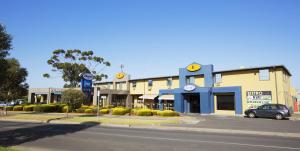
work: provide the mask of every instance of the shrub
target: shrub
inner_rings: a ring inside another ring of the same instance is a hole
[[[27,105],[23,106],[23,111],[33,111],[33,108],[37,105]]]
[[[88,108],[89,109],[85,109],[84,112],[87,113],[93,113],[93,110]]]
[[[57,108],[57,105],[51,104],[44,104],[40,105],[37,105],[32,109],[36,112],[56,112]]]
[[[13,109],[13,107],[11,106],[7,106],[6,109],[8,111],[12,111]]]
[[[130,112],[130,109],[126,108],[123,108],[119,107],[117,108],[113,108],[112,111],[112,115],[124,115]]]
[[[76,111],[74,110],[80,108],[82,104],[85,97],[84,93],[80,90],[74,89],[66,89],[68,90],[64,90],[61,95],[62,95],[62,100],[63,102],[68,104],[69,107],[70,105],[70,111]]]
[[[151,110],[152,114],[153,115],[157,115],[157,112],[161,110]]]
[[[70,107],[66,105],[63,107],[62,108],[62,112],[65,113],[66,113],[69,108],[69,113],[70,111]]]
[[[80,108],[85,110],[86,109],[90,107],[86,105],[81,105],[81,107]]]
[[[58,104],[57,105],[57,112],[63,112],[63,108],[68,105],[61,103]]]
[[[162,116],[179,116],[179,113],[175,112],[171,110],[166,110],[162,111],[157,111],[157,115]]]
[[[100,112],[102,114],[109,114],[109,109],[101,109]]]
[[[141,110],[137,110],[135,111],[135,115],[140,116],[152,116],[152,111],[149,109],[139,109]]]
[[[13,111],[22,111],[23,110],[23,106],[18,105],[13,107]]]
[[[84,113],[85,111],[85,109],[84,108],[80,108],[75,110],[77,114],[78,113]]]

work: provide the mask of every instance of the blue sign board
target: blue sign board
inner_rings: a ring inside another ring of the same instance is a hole
[[[81,88],[82,92],[90,94],[88,93],[91,93],[92,89],[92,83],[93,75],[88,73],[84,73],[83,75],[82,73],[81,80]]]

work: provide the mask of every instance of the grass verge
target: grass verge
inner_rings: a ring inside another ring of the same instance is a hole
[[[27,113],[22,113],[18,114],[13,114],[6,116],[1,116],[0,119],[5,119],[12,120],[16,119],[17,120],[34,120],[44,122],[42,121],[47,121],[53,119],[61,118],[65,116],[66,115],[55,115],[43,114]]]
[[[15,149],[10,148],[0,147],[0,151],[20,151]]]
[[[102,124],[108,124],[127,125],[154,125],[173,124],[178,124],[181,122],[179,118],[173,117],[175,118],[159,119],[153,119],[129,118],[118,118],[106,117],[100,116],[99,119],[97,117],[93,116],[90,117],[72,117],[74,118],[60,120],[60,121],[73,122],[83,123],[84,122],[98,122]]]

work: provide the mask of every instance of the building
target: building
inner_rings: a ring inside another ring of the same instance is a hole
[[[48,103],[46,104],[52,103],[56,103],[61,101],[61,94],[64,89],[62,88],[30,88],[28,92],[28,102],[31,103]]]
[[[221,114],[228,114],[235,115],[242,114],[247,108],[253,108],[266,103],[278,103],[287,105],[290,108],[294,108],[293,98],[291,92],[291,74],[285,66],[281,65],[270,66],[219,71],[214,71],[214,65],[201,65],[197,63],[193,63],[186,67],[179,69],[179,75],[143,78],[139,79],[132,79],[125,73],[118,73],[115,77],[113,81],[107,82],[94,82],[94,94],[97,94],[100,93],[99,100],[101,106],[108,106],[106,105],[157,109],[171,109],[182,113]],[[97,105],[98,96],[94,95],[93,103]]]
[[[214,65],[202,65],[194,62],[186,67],[179,69],[179,75],[143,78],[135,79],[131,79],[129,75],[123,72],[117,73],[111,82],[93,82],[93,101],[90,103],[96,106],[99,101],[99,105],[104,107],[109,106],[122,106],[132,108],[168,109],[184,113],[217,114],[236,115],[241,115],[247,108],[254,108],[260,105],[268,103],[275,103],[284,104],[293,110],[295,103],[295,92],[291,85],[291,74],[285,66],[281,65],[236,69],[232,70],[214,71]],[[47,89],[29,89],[29,100],[33,103],[44,102],[46,103],[59,102],[62,89],[56,89],[51,88]]]

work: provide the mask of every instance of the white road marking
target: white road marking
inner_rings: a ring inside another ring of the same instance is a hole
[[[131,138],[147,139],[160,140],[175,141],[186,142],[203,143],[217,144],[230,145],[242,146],[255,147],[267,148],[282,149],[296,150],[300,150],[300,148],[290,147],[282,146],[264,145],[253,144],[237,143],[231,142],[213,141],[206,141],[200,140],[182,139],[173,138],[161,137],[154,137],[140,136],[134,135],[116,134],[111,133],[97,132],[94,131],[92,132],[85,131],[81,131],[77,133],[97,134],[105,135],[110,136],[126,137]]]

